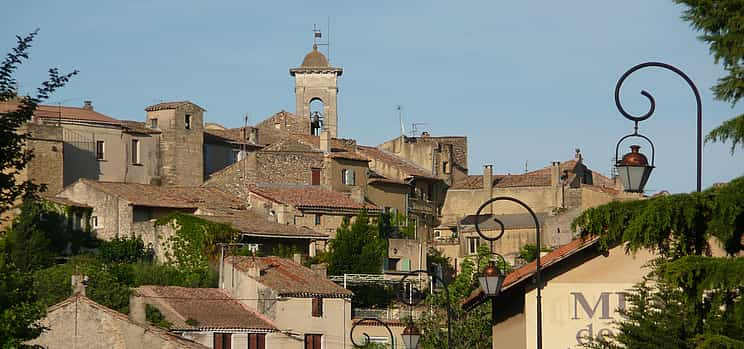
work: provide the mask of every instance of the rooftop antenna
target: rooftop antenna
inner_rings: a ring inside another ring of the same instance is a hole
[[[249,114],[247,111],[244,115],[244,126],[242,131],[243,137],[241,144],[241,151],[236,161],[244,160],[247,154],[247,144],[246,144],[248,136],[248,128]],[[246,174],[247,168],[246,162],[248,161],[243,161],[243,171],[242,175],[243,189],[245,195],[246,189]],[[239,157],[242,156],[242,159]]]
[[[320,41],[323,35],[321,31],[315,23],[313,26],[313,33],[314,45],[319,46],[325,46],[326,48],[328,61],[331,62],[331,56],[330,33],[330,17],[328,17],[327,22],[327,38],[325,42]]]
[[[396,109],[398,112],[400,128],[400,135],[403,136],[405,135],[405,127],[403,122],[402,113],[402,109],[403,109],[402,105],[396,105]]]
[[[525,160],[525,165],[524,170],[526,174],[528,171],[528,160]]]
[[[416,136],[418,133],[418,127],[421,126],[427,125],[427,123],[412,123],[411,126],[411,137],[416,137]]]

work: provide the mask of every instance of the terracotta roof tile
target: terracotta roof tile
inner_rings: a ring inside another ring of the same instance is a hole
[[[495,182],[494,187],[498,188],[519,187],[526,187],[547,186],[551,186],[550,174],[551,176],[551,165],[540,169],[522,174],[514,175],[501,175]],[[569,160],[560,164],[560,171],[568,171],[572,173],[578,162],[577,160]]]
[[[318,274],[314,271],[288,259],[276,257],[258,257],[233,256],[226,258],[225,262],[233,264],[237,269],[248,273],[252,267],[260,269],[260,275],[257,281],[262,284],[276,291],[279,296],[300,297],[308,297],[317,296],[345,298],[351,297],[353,293]]]
[[[361,161],[367,162],[371,160],[365,156],[354,152],[344,151],[341,151],[337,152],[333,152],[326,154],[326,157],[336,159],[341,159]]]
[[[207,220],[219,223],[227,224],[245,234],[263,236],[277,236],[299,238],[328,239],[329,235],[317,232],[309,228],[272,222],[265,217],[253,211],[245,210],[230,216],[197,215],[197,217]]]
[[[42,194],[41,199],[49,201],[58,204],[66,206],[84,208],[91,208],[93,207],[86,204],[85,204],[73,201],[65,198],[53,196],[43,196]]]
[[[133,289],[134,293],[145,297],[147,303],[156,306],[172,324],[171,329],[252,329],[270,331],[277,331],[277,326],[270,319],[249,308],[228,294],[224,290],[216,288],[191,288],[171,286],[143,286]],[[195,320],[197,324],[193,325],[186,324],[189,319]]]
[[[210,348],[208,347],[157,327],[150,325],[144,325],[134,322],[126,315],[104,306],[84,296],[79,295],[75,295],[47,308],[47,313],[50,313],[59,309],[62,309],[78,302],[83,303],[95,309],[103,312],[121,321],[123,321],[152,333],[161,338],[171,343],[177,348],[208,349]]]
[[[551,266],[580,251],[595,244],[600,239],[596,235],[588,238],[578,238],[573,240],[567,244],[561,246],[541,257],[541,269]],[[535,274],[536,270],[536,260],[513,271],[506,276],[502,285],[502,291],[506,290],[520,281],[528,278]],[[478,304],[485,296],[482,288],[477,288],[472,292],[468,298],[463,301],[463,306],[468,307]]]
[[[297,207],[318,207],[348,209],[358,210],[363,208],[372,209],[378,209],[376,206],[365,203],[363,204],[353,200],[344,194],[323,188],[319,186],[303,185],[275,185],[264,184],[253,186],[250,190],[250,192],[276,202]]]
[[[408,177],[412,177],[419,176],[417,177],[436,178],[431,173],[431,172],[409,161],[389,152],[375,147],[363,146],[358,146],[358,151],[362,154],[374,161],[378,161],[396,169],[403,173]]]
[[[34,113],[34,117],[42,119],[53,119],[72,120],[94,122],[120,125],[121,121],[93,110],[75,107],[42,105],[38,105]],[[0,104],[0,113],[17,110],[18,103],[5,102]]]
[[[243,144],[252,144],[248,142],[248,135],[244,134],[244,128],[217,129],[213,128],[205,128],[204,131],[205,138],[205,142],[209,141],[212,142],[221,142]],[[247,128],[246,131],[250,131],[250,128]]]
[[[129,132],[145,134],[158,134],[162,132],[159,130],[147,127],[144,122],[140,122],[127,120],[123,120],[121,123],[125,131]]]
[[[194,103],[190,101],[174,101],[172,102],[164,102],[149,106],[145,108],[145,111],[156,111],[161,110],[176,109],[179,107],[186,105],[191,105],[195,106],[203,111],[206,111],[204,109]]]

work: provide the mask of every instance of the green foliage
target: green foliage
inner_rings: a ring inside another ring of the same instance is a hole
[[[56,90],[64,86],[77,71],[67,74],[60,75],[58,69],[52,67],[48,72],[48,79],[42,83],[34,97],[30,96],[19,98],[17,88],[17,82],[13,77],[15,71],[24,59],[28,59],[28,51],[34,38],[38,34],[38,29],[24,37],[17,36],[17,46],[7,55],[0,65],[0,102],[16,101],[20,104],[16,110],[0,113],[0,157],[0,213],[4,212],[13,206],[19,197],[33,195],[35,192],[46,189],[29,181],[19,182],[21,172],[33,157],[31,150],[24,146],[29,134],[21,132],[21,127],[31,119],[38,104],[47,99]]]
[[[146,255],[144,243],[142,239],[138,237],[122,238],[116,237],[109,241],[101,241],[97,255],[103,263],[134,263],[143,259]]]
[[[228,225],[208,221],[185,213],[174,213],[159,219],[155,224],[160,225],[169,224],[177,231],[167,242],[171,248],[170,263],[187,272],[207,272],[209,268],[209,261],[216,259],[218,254],[217,243],[233,242],[237,235],[237,231]]]
[[[146,304],[146,320],[155,326],[166,329],[169,329],[173,324],[167,321],[164,315],[155,307],[149,304]]]
[[[380,238],[384,239],[393,238],[406,238],[410,239],[415,237],[415,226],[409,221],[405,215],[399,212],[394,214],[390,212],[381,212],[376,221]]]
[[[449,284],[453,279],[455,272],[449,257],[443,255],[441,251],[433,247],[430,247],[427,252],[427,258],[428,270],[436,272],[441,272],[441,275],[437,275],[446,283]]]
[[[728,102],[734,105],[744,96],[744,31],[741,24],[744,17],[744,3],[740,0],[673,0],[677,3],[687,6],[682,18],[690,23],[692,27],[702,32],[700,39],[710,45],[710,53],[714,56],[715,64],[722,63],[727,75],[719,79],[713,90],[716,99]],[[738,143],[744,145],[744,114],[728,120],[713,130],[706,136],[706,141],[731,141],[731,152],[733,153]]]
[[[353,224],[350,225],[348,219],[345,219],[341,226],[337,229],[335,238],[329,241],[330,250],[328,271],[332,275],[355,274],[378,274],[382,272],[382,267],[383,259],[386,254],[386,241],[380,238],[377,227],[369,222],[366,210],[362,210],[356,217]]]
[[[384,285],[367,285],[363,286],[350,286],[349,288],[354,294],[353,300],[353,307],[368,308],[374,308],[383,309],[388,307],[396,297],[395,289],[392,287]]]
[[[678,194],[637,201],[615,202],[586,210],[572,223],[573,230],[581,230],[582,236],[586,237],[596,234],[600,235],[600,248],[604,250],[621,242],[628,242],[627,248],[632,252],[644,247],[658,252],[663,256],[673,259],[692,254],[702,254],[709,248],[708,239],[715,236],[730,255],[742,250],[741,238],[744,233],[744,177],[740,177],[723,186],[711,188],[701,193]]]
[[[32,281],[28,274],[20,271],[11,264],[4,254],[0,254],[0,348],[24,348],[23,342],[38,337],[44,328],[37,321],[43,317],[46,313],[44,305],[38,301],[36,291],[30,286]]]
[[[303,252],[295,245],[291,245],[277,244],[272,250],[272,255],[284,258],[293,259],[294,254]]]
[[[490,303],[484,303],[468,312],[464,311],[461,306],[462,302],[469,296],[472,291],[478,287],[477,272],[486,266],[489,260],[489,251],[484,245],[478,248],[478,254],[476,258],[466,258],[461,265],[461,271],[448,286],[452,320],[452,348],[477,348],[482,349],[491,348],[492,344],[491,339],[492,332]],[[432,313],[425,312],[420,319],[416,320],[416,325],[423,333],[419,344],[424,348],[447,348],[447,327],[446,323],[447,315],[446,311],[448,299],[445,292],[440,291],[428,296],[425,302],[437,310]]]
[[[521,247],[519,253],[519,257],[529,263],[535,260],[537,256],[537,246],[534,244],[530,244],[528,243]],[[552,251],[549,248],[543,247],[540,252],[548,252]]]

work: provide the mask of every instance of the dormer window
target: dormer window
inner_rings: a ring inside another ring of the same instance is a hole
[[[341,173],[342,177],[342,184],[347,185],[351,186],[355,185],[355,174],[353,170],[345,169],[343,169]]]
[[[192,119],[190,114],[185,114],[184,122],[185,126],[185,129],[191,129]]]

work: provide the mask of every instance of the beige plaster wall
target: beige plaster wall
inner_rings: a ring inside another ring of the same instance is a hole
[[[385,340],[385,345],[390,345],[390,332],[392,332],[395,342],[395,348],[404,348],[402,334],[405,326],[401,325],[389,325],[391,331],[389,332],[385,327],[378,325],[364,323],[357,326],[353,331],[354,341],[358,344],[362,344],[364,341],[364,333],[375,339]]]
[[[427,249],[426,244],[418,240],[410,239],[388,239],[388,258],[394,258],[402,260],[397,264],[396,269],[391,269],[389,270],[405,271],[409,271],[423,269],[427,269],[426,255]],[[403,258],[410,260],[410,270],[404,270],[402,262]]]
[[[355,186],[360,187],[363,193],[367,193],[367,174],[369,169],[366,161],[357,161],[342,159],[331,159],[331,161],[326,162],[326,168],[322,170],[322,174],[326,179],[328,184],[332,190],[339,192],[350,192],[353,186],[343,184],[342,177],[342,170],[346,169],[355,172]]]
[[[127,201],[122,200],[117,197],[93,188],[82,181],[78,181],[70,185],[57,195],[93,207],[91,217],[97,217],[98,221],[98,227],[90,226],[97,239],[110,240],[117,236],[128,236],[131,230],[132,216],[132,208]]]
[[[168,341],[158,334],[129,322],[123,314],[115,315],[109,312],[95,308],[86,302],[78,300],[48,313],[46,317],[42,320],[42,324],[50,328],[36,339],[30,342],[50,349],[98,348],[103,349],[128,349],[153,348],[172,349],[185,347],[176,342]]]
[[[379,183],[373,183],[367,186],[367,198],[376,205],[383,208],[386,207],[393,208],[402,213],[405,213],[406,197],[409,192],[409,187],[403,185]]]
[[[276,302],[276,321],[278,326],[283,329],[290,329],[302,335],[307,334],[322,334],[323,348],[328,349],[338,349],[351,347],[348,335],[351,325],[351,305],[350,300],[341,298],[323,298],[323,317],[312,317],[312,298],[289,298],[288,300]],[[300,341],[297,345],[282,347],[300,349],[305,347]]]

